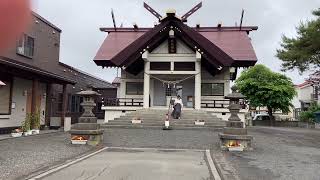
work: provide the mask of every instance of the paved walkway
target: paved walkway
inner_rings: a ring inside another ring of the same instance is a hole
[[[214,146],[218,145],[219,142],[218,131],[205,129],[197,130],[176,130],[148,129],[106,129],[104,136],[105,145],[109,147],[119,147],[117,146],[126,147],[149,148],[160,148],[183,149],[210,149]]]
[[[87,179],[104,180],[108,179],[113,180],[190,180],[209,180],[214,178],[210,176],[210,169],[207,165],[206,159],[204,151],[190,150],[175,150],[153,149],[144,149],[140,148],[136,149],[128,148],[124,149],[120,148],[110,148],[112,149],[107,149],[87,159],[67,167],[61,170],[42,178],[45,180],[70,179],[83,180]],[[37,179],[46,174],[43,174],[34,178]]]

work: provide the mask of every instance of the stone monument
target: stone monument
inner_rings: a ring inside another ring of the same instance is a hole
[[[232,89],[232,93],[226,96],[225,98],[230,100],[229,110],[231,114],[226,124],[227,126],[224,128],[222,133],[219,133],[220,140],[220,144],[222,149],[225,150],[234,151],[232,150],[241,151],[245,151],[252,150],[252,143],[253,137],[247,134],[247,130],[244,126],[244,122],[242,122],[238,115],[240,111],[241,107],[239,100],[245,98],[245,96],[238,92],[236,87],[234,86],[230,89]]]
[[[99,96],[101,95],[94,91],[89,86],[88,90],[84,90],[76,94],[83,97],[83,101],[80,105],[83,107],[84,111],[80,118],[79,117],[78,123],[73,125],[70,130],[71,138],[73,144],[86,144],[94,146],[99,144],[102,142],[103,138],[103,129],[100,128],[100,124],[97,123],[97,117],[93,114],[92,110],[96,105],[94,101],[95,97]]]

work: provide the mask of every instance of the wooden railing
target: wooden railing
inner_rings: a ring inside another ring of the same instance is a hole
[[[201,100],[201,107],[204,108],[228,108],[228,107],[230,103],[230,101],[226,99],[224,100]],[[244,101],[240,101],[240,105],[242,106],[242,109],[245,109],[246,105],[245,105]]]
[[[103,103],[105,107],[106,106],[127,106],[138,107],[142,107],[143,105],[143,99],[141,98],[106,98]],[[230,101],[226,99],[224,100],[201,100],[201,108],[228,108]],[[242,107],[244,110],[246,106],[244,102],[245,101],[240,101],[240,105],[242,105]]]
[[[138,107],[142,107],[143,105],[143,99],[135,98],[107,98],[105,99],[104,100],[104,106],[127,106]]]

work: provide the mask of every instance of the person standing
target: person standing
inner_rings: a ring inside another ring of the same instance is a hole
[[[181,118],[181,114],[183,106],[183,103],[181,97],[178,95],[174,102],[174,106],[173,107],[174,109],[172,113],[172,117],[175,119],[179,119]]]

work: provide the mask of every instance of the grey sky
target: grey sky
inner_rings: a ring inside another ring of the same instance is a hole
[[[149,27],[153,25],[156,20],[152,15],[143,8],[143,0],[41,0],[32,0],[33,4],[33,9],[42,16],[62,29],[60,61],[100,77],[109,81],[112,81],[116,74],[115,69],[104,69],[97,67],[92,60],[107,34],[99,31],[99,27],[112,27],[112,21],[110,13],[110,9],[113,7],[118,27],[122,22],[125,27],[131,27],[134,21],[141,27],[145,26]],[[203,7],[190,17],[188,24],[192,26],[199,22],[203,26],[216,26],[218,22],[222,22],[224,26],[239,24],[240,14],[242,8],[246,10],[244,25],[255,25],[259,26],[259,30],[251,33],[252,42],[259,60],[258,63],[263,64],[271,68],[272,70],[279,71],[281,63],[275,56],[276,49],[279,45],[282,34],[290,35],[291,36],[295,35],[295,27],[302,20],[312,19],[311,11],[316,8],[320,7],[320,0],[308,0],[304,1],[298,0],[240,0],[225,0],[221,1],[213,0],[203,0]],[[146,0],[146,2],[160,13],[164,14],[165,10],[169,8],[173,8],[177,10],[177,15],[182,15],[195,5],[201,0]],[[308,74],[300,75],[296,72],[286,72],[286,74],[293,79],[294,83],[301,83]]]

